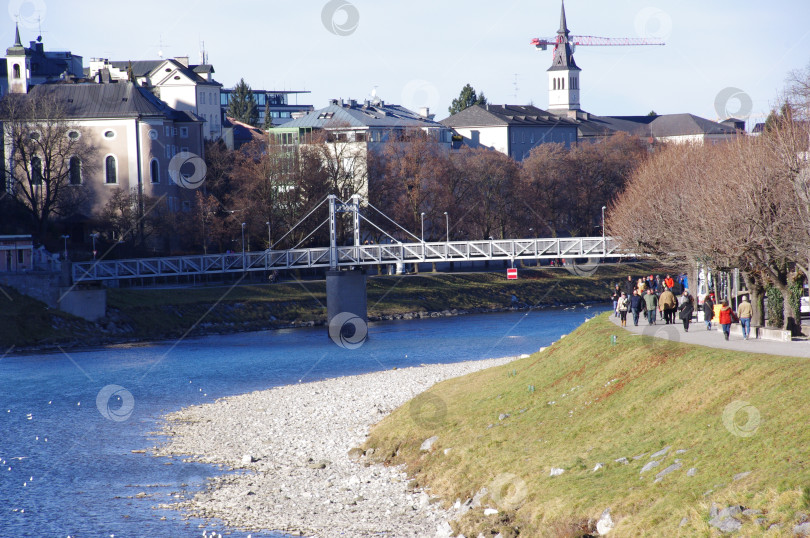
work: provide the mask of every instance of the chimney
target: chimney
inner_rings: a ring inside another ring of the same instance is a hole
[[[357,106],[357,101],[353,99],[349,100],[349,106],[352,107],[352,108]]]
[[[175,57],[174,60],[181,64],[185,67],[189,67],[189,57],[187,56],[178,56],[180,57]]]
[[[425,118],[429,118],[430,116],[429,111],[429,107],[420,107],[419,111],[419,115]]]

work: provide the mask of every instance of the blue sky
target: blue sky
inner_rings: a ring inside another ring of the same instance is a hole
[[[19,17],[23,41],[35,40],[40,23],[46,50],[69,50],[84,57],[107,57],[113,60],[139,60],[186,55],[197,64],[201,40],[216,71],[215,78],[228,88],[243,77],[255,88],[311,90],[298,101],[320,107],[333,97],[365,99],[374,87],[381,98],[413,108],[428,105],[439,119],[447,116],[447,107],[467,81],[494,103],[547,105],[546,70],[551,64],[551,51],[541,52],[528,44],[533,37],[553,36],[559,25],[560,0],[449,1],[445,0],[301,0],[297,2],[266,0],[176,2],[172,0],[124,3],[105,0],[9,0],[7,22],[0,35],[11,45],[15,18]],[[565,5],[571,34],[610,37],[661,37],[667,46],[615,47],[580,47],[574,55],[581,71],[582,109],[604,115],[689,112],[715,120],[723,110],[745,112],[750,99],[750,119],[757,122],[774,105],[789,70],[810,66],[810,0],[735,1],[727,0],[568,0]]]

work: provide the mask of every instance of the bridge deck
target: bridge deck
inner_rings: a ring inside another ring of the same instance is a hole
[[[584,237],[580,238],[549,238],[505,240],[378,244],[336,247],[337,267],[403,263],[435,263],[442,262],[532,259],[620,257],[630,255],[618,251],[616,242],[611,238]],[[72,265],[73,282],[105,280],[263,271],[308,268],[329,268],[332,264],[329,246],[317,248],[187,256],[78,262]]]

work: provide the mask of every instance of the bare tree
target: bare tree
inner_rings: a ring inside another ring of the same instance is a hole
[[[96,149],[79,126],[67,118],[61,104],[51,95],[34,92],[25,95],[9,94],[0,101],[0,118],[3,122],[5,145],[8,152],[3,162],[9,189],[21,202],[30,214],[40,237],[44,236],[49,220],[53,217],[65,217],[83,210],[90,195],[86,186],[82,186],[82,176],[93,174]]]

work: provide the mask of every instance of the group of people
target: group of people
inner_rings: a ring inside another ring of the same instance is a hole
[[[659,313],[666,324],[676,324],[676,315],[681,320],[685,332],[688,332],[690,324],[695,313],[695,301],[687,287],[688,281],[686,275],[682,275],[676,280],[669,274],[664,278],[650,276],[635,280],[629,275],[623,287],[616,283],[612,297],[614,308],[614,315],[620,318],[622,326],[626,326],[628,313],[632,314],[633,323],[637,327],[642,314],[647,320],[649,325],[655,325]],[[744,340],[750,337],[750,324],[753,312],[752,307],[746,296],[742,296],[736,314],[729,305],[728,300],[723,300],[717,314],[725,339],[729,340],[731,323],[739,321],[742,327]],[[713,293],[705,297],[702,307],[707,330],[711,330],[711,323],[715,316],[715,305]]]

